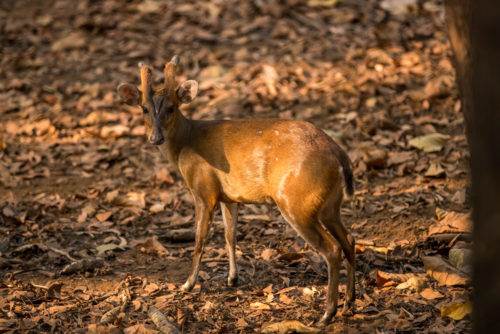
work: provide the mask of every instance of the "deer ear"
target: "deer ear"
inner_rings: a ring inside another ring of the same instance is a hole
[[[138,105],[140,104],[141,92],[134,85],[127,83],[123,83],[118,86],[117,91],[122,101],[129,105]]]
[[[198,85],[197,81],[193,80],[188,80],[181,84],[177,90],[177,96],[180,102],[183,103],[189,103],[194,100],[194,99],[197,95],[198,91]]]

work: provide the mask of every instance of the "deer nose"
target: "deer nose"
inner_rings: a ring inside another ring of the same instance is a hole
[[[149,143],[153,145],[160,145],[164,143],[164,138],[162,134],[157,133],[153,133],[150,137],[149,139]]]

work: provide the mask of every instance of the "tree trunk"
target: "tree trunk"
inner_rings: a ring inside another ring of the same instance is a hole
[[[475,333],[500,333],[500,182],[500,1],[477,0],[473,1],[448,0],[446,4],[447,25],[452,47],[454,52],[458,86],[461,94],[462,105],[467,125],[467,133],[471,151],[472,189],[472,196],[474,227],[474,297],[473,320]]]

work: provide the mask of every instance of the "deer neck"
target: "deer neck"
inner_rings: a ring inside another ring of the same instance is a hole
[[[170,123],[168,128],[164,130],[165,132],[164,134],[166,139],[164,144],[162,144],[159,148],[161,152],[169,161],[172,164],[178,169],[178,165],[179,155],[182,149],[186,146],[189,141],[189,137],[192,125],[192,121],[184,117],[182,113],[178,110],[176,110],[171,123]]]

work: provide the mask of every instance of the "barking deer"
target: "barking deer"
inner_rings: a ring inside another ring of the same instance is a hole
[[[179,57],[175,56],[164,67],[164,85],[157,89],[153,88],[153,67],[140,62],[141,91],[134,85],[126,83],[118,85],[118,93],[126,104],[142,107],[148,141],[159,148],[184,179],[194,198],[196,226],[194,256],[190,275],[182,288],[185,292],[191,290],[196,283],[201,259],[214,209],[220,203],[225,229],[226,247],[229,259],[228,286],[235,286],[238,278],[235,254],[237,213],[238,204],[251,203],[274,202],[288,223],[325,259],[328,269],[327,308],[319,323],[326,325],[337,311],[341,250],[345,255],[347,266],[347,286],[344,304],[344,312],[352,307],[355,297],[355,257],[354,240],[341,221],[340,208],[344,197],[352,197],[354,190],[352,164],[346,153],[324,132],[307,122],[277,119],[214,120],[206,121],[186,119],[179,109],[180,104],[189,103],[197,96],[198,82],[189,79],[177,87],[175,76],[175,69],[179,62]]]

